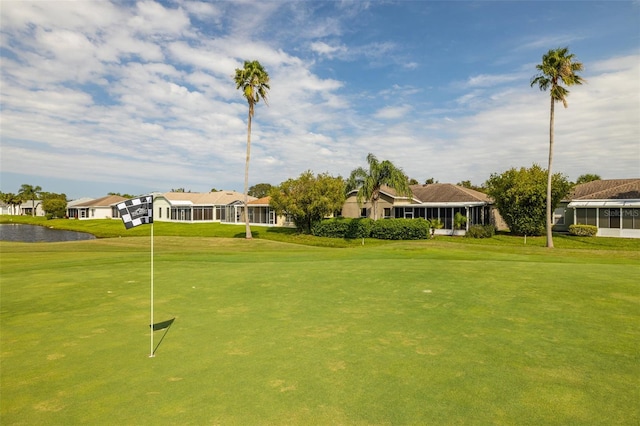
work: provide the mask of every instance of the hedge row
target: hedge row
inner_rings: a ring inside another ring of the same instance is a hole
[[[313,226],[312,231],[312,235],[324,237],[353,239],[362,238],[370,238],[394,240],[406,240],[425,239],[429,237],[430,221],[421,218],[417,219],[388,219],[375,221],[366,218],[360,219],[337,218],[324,220]]]
[[[590,225],[573,224],[569,226],[569,230],[570,234],[578,236],[596,236],[598,228],[596,226]]]
[[[422,218],[418,218],[416,219],[399,219],[381,220],[375,221],[371,231],[371,237],[377,239],[400,240],[408,240],[425,239],[429,237],[430,222]]]
[[[492,238],[495,233],[495,225],[471,225],[465,235],[465,236],[469,238]]]

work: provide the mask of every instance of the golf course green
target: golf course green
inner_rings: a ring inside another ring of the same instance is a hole
[[[149,227],[140,227],[133,233],[87,241],[54,243],[0,243],[0,424],[5,425],[245,425],[586,424],[636,424],[640,423],[640,242],[614,241],[592,247],[597,238],[578,239],[552,250],[512,239],[471,240],[449,237],[407,242],[352,242],[339,249],[265,239],[219,238],[212,236],[180,236],[178,230],[155,235],[152,270]],[[154,357],[150,357],[150,285],[153,270],[155,323],[175,319],[170,327],[154,332]],[[268,233],[257,227],[257,236]]]

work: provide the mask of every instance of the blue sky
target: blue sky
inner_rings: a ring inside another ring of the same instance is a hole
[[[243,191],[247,105],[231,79],[244,60],[259,60],[271,75],[269,105],[259,104],[253,122],[250,185],[264,182],[276,185],[307,170],[347,177],[352,169],[365,165],[368,152],[392,162],[421,183],[430,178],[454,184],[466,179],[477,185],[512,167],[546,166],[548,151],[549,94],[528,85],[542,56],[549,49],[567,46],[585,66],[586,85],[570,87],[569,108],[556,107],[554,170],[574,181],[580,174],[595,173],[605,178],[640,177],[640,2],[453,1],[351,2],[172,2],[4,1],[0,9],[1,55],[0,118],[1,192],[17,192],[22,183],[41,186],[45,191],[66,193],[69,198],[102,196],[109,192],[137,194],[181,188],[196,192],[220,189]]]

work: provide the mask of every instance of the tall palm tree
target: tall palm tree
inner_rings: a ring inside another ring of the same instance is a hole
[[[246,152],[245,175],[244,198],[244,207],[246,231],[246,238],[251,240],[252,236],[249,224],[248,205],[248,183],[251,139],[251,124],[255,105],[262,99],[267,105],[267,92],[270,88],[269,83],[269,75],[258,61],[244,61],[244,67],[236,69],[234,78],[236,85],[236,89],[241,89],[244,97],[246,98],[249,106],[248,117],[247,145]]]
[[[19,190],[18,195],[24,200],[32,200],[32,216],[35,216],[36,208],[35,201],[42,190],[41,186],[34,186],[27,184],[22,184]]]
[[[367,160],[369,167],[368,171],[361,167],[352,171],[347,183],[346,189],[347,193],[358,188],[357,197],[357,202],[361,205],[363,201],[371,201],[373,217],[374,220],[378,220],[377,205],[380,195],[381,188],[383,185],[394,189],[398,195],[405,196],[411,196],[412,194],[408,184],[408,179],[402,170],[393,165],[389,160],[380,161],[370,152],[367,156]]]
[[[575,55],[570,53],[568,47],[564,47],[550,50],[542,56],[542,63],[535,66],[538,72],[532,79],[530,83],[531,87],[537,85],[541,91],[545,91],[550,88],[550,128],[549,132],[550,138],[549,147],[548,172],[546,202],[546,223],[547,247],[553,248],[552,229],[552,213],[551,209],[552,203],[551,191],[552,187],[552,170],[554,135],[554,106],[556,102],[562,102],[565,108],[568,106],[567,99],[569,92],[564,86],[581,85],[584,80],[576,73],[583,70],[583,64],[575,60]]]

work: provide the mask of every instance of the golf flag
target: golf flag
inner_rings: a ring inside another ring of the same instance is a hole
[[[137,198],[128,200],[117,204],[117,208],[127,230],[128,229],[144,224],[148,224],[153,223],[153,196],[144,196]]]

